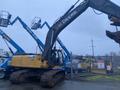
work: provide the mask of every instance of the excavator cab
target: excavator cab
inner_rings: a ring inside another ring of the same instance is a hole
[[[35,17],[32,22],[31,27],[31,29],[36,30],[39,28],[41,22],[41,18],[39,17]]]
[[[0,26],[5,27],[7,27],[9,24],[11,16],[11,14],[10,14],[6,11],[1,11],[0,16]]]
[[[63,53],[62,50],[58,49],[57,51],[56,49],[56,61],[58,65],[63,65],[63,59],[64,61],[63,57]]]
[[[56,48],[55,46],[52,50],[52,52],[51,56],[52,54],[51,59],[53,61],[54,65],[59,65],[59,66],[63,65],[64,60],[63,62],[64,59],[64,55],[61,49],[56,49]]]

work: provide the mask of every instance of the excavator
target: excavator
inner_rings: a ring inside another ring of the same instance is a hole
[[[79,5],[75,7],[76,4],[74,5],[62,16],[53,24],[47,34],[44,50],[43,54],[42,55],[43,60],[45,60],[49,63],[47,64],[52,67],[52,66],[55,66],[55,64],[53,65],[52,61],[53,62],[54,61],[51,57],[53,46],[60,32],[72,22],[79,16],[84,12],[86,11],[88,7],[90,7],[97,10],[102,12],[108,15],[109,16],[114,17],[118,19],[120,18],[120,7],[111,1],[109,0],[84,0],[84,1],[79,4]],[[45,73],[44,74],[42,78],[41,79],[41,83],[44,83],[44,85],[49,85],[49,82],[52,81],[48,78],[44,77],[44,76],[48,76],[54,79],[53,75],[54,76],[55,74],[57,78],[57,73],[61,72],[58,70],[54,71],[54,74],[52,69],[51,71],[50,71]],[[49,74],[50,72],[50,76]],[[78,1],[79,3],[79,0]],[[62,77],[62,74],[61,75]],[[56,82],[57,84],[57,81]]]
[[[50,29],[47,34],[45,44],[44,50],[41,56],[40,54],[38,59],[39,61],[40,62],[35,64],[38,65],[39,63],[39,67],[34,69],[29,69],[27,74],[23,72],[24,73],[18,72],[12,73],[10,79],[12,83],[21,82],[19,81],[24,81],[29,77],[27,76],[31,77],[35,76],[39,78],[40,78],[40,85],[43,87],[53,87],[58,83],[61,81],[63,81],[65,76],[65,72],[63,68],[61,68],[60,64],[59,64],[54,61],[59,61],[59,57],[56,56],[56,49],[53,47],[58,36],[60,32],[72,22],[86,10],[87,10],[88,7],[90,7],[94,9],[98,10],[108,15],[113,17],[120,18],[120,7],[111,1],[109,0],[86,0],[82,1],[77,7],[76,4],[80,1],[78,0],[69,10],[54,23],[50,28]],[[3,24],[8,24],[10,16],[7,16],[7,19],[2,18],[1,20],[6,22]],[[2,26],[6,27],[9,25],[4,25]],[[1,24],[0,24],[1,26],[3,25]],[[34,74],[31,74],[32,73]],[[39,76],[36,76],[37,75]]]

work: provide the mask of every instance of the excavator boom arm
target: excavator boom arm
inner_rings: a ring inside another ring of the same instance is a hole
[[[115,4],[109,0],[84,0],[84,1],[77,6],[77,7],[72,10],[71,10],[63,15],[59,20],[54,23],[47,34],[45,45],[44,51],[43,53],[43,57],[46,61],[47,59],[49,63],[50,62],[49,58],[51,55],[52,48],[60,32],[73,21],[80,15],[89,7],[93,8],[102,12],[108,15],[111,15],[115,17],[120,18],[120,7]]]
[[[94,9],[98,10],[108,15],[113,16],[117,18],[120,18],[120,7],[114,3],[109,0],[89,0],[89,6]]]
[[[48,60],[49,62],[48,58],[51,56],[51,52],[54,42],[56,41],[57,37],[62,30],[68,25],[76,18],[85,11],[88,7],[88,2],[87,0],[87,4],[85,0],[84,2],[80,4],[80,5],[70,12],[68,13],[70,14],[67,13],[60,18],[57,22],[55,22],[48,32],[47,35],[46,39],[45,46],[43,54],[44,59]]]

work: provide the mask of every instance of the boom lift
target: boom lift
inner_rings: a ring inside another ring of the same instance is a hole
[[[40,48],[41,51],[43,51],[44,45],[37,37],[27,25],[25,22],[23,22],[21,18],[17,16],[12,22],[10,21],[11,17],[11,14],[6,11],[2,11],[0,15],[0,26],[4,27],[8,27],[8,25],[12,25],[18,21],[20,22],[23,27],[34,39],[37,43],[39,48]]]
[[[5,41],[9,49],[13,55],[17,55],[17,54],[25,54],[25,51],[17,44],[9,36],[0,29],[0,34]],[[0,65],[0,78],[2,79],[3,78],[7,77],[7,76],[10,76],[8,74],[11,73],[10,67],[8,66],[8,62],[10,62],[12,58],[12,56],[6,58],[6,60],[2,62]],[[9,42],[14,48],[16,48],[16,52],[13,52],[13,50],[9,46],[7,42]],[[6,41],[8,41],[6,42]]]
[[[21,24],[26,31],[33,37],[34,40],[37,42],[37,44],[42,53],[44,48],[44,45],[40,39],[32,31],[27,25],[18,15],[12,22],[9,21],[9,25],[12,25],[17,22],[17,19]],[[10,19],[9,19],[10,20]]]

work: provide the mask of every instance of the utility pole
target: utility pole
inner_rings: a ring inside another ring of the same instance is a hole
[[[90,73],[92,69],[92,62],[94,58],[95,60],[94,53],[94,46],[95,48],[93,39],[91,39],[91,44],[92,56],[90,60],[90,70],[89,68],[90,72],[89,70]]]
[[[92,54],[93,59],[94,57],[94,49],[95,45],[94,47],[94,42],[92,38],[91,42]]]

